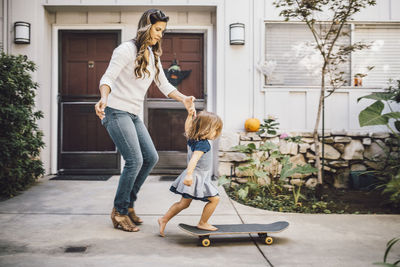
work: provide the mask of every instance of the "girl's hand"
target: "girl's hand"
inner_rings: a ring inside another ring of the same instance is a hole
[[[102,97],[95,105],[95,110],[96,114],[101,120],[105,117],[105,113],[104,110],[107,105],[107,103],[108,97]]]
[[[193,182],[193,178],[192,175],[186,175],[186,176],[183,183],[185,184],[183,185],[190,186],[191,186]]]
[[[189,116],[192,116],[190,117],[195,116],[196,116],[196,110],[193,102],[193,105],[189,108],[188,112]]]

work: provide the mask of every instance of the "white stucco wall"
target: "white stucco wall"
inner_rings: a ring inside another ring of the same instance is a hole
[[[11,32],[8,43],[9,47],[9,53],[14,54],[22,54],[27,55],[29,59],[35,62],[37,66],[37,71],[32,74],[33,79],[38,82],[40,87],[37,92],[36,103],[36,108],[44,112],[44,119],[39,120],[39,126],[44,134],[43,140],[47,146],[42,150],[41,155],[46,173],[49,173],[50,167],[50,127],[51,129],[50,120],[51,116],[50,109],[51,62],[51,42],[51,18],[41,5],[43,1],[39,0],[14,0],[8,1],[9,9],[9,31]],[[14,37],[13,24],[16,21],[25,21],[31,23],[31,44],[14,44],[12,41]]]

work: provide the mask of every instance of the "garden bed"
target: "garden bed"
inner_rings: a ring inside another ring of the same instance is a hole
[[[388,197],[382,194],[380,190],[361,191],[338,189],[328,186],[324,186],[320,193],[321,198],[317,198],[314,190],[306,188],[302,189],[302,194],[305,198],[298,201],[297,205],[294,204],[294,200],[293,193],[285,189],[281,192],[273,195],[268,193],[269,189],[265,186],[259,187],[248,194],[245,198],[241,198],[238,192],[244,185],[232,186],[227,183],[224,187],[230,198],[242,204],[262,209],[274,211],[287,212],[312,213],[318,213],[357,214],[400,214],[400,208],[389,204]]]

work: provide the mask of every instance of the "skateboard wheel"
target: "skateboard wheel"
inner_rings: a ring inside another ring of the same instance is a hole
[[[267,237],[265,238],[265,242],[267,245],[271,245],[273,242],[273,238],[271,237]]]
[[[209,239],[207,238],[205,238],[201,240],[201,243],[203,247],[207,247],[210,246],[210,242],[211,243]]]

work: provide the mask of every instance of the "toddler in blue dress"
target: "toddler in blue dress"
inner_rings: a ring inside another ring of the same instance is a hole
[[[211,183],[212,171],[212,162],[213,158],[210,144],[208,140],[213,140],[219,137],[221,133],[223,124],[219,116],[211,112],[201,111],[196,117],[194,105],[189,110],[185,125],[185,134],[188,139],[187,144],[188,154],[187,158],[188,162],[188,166],[177,178],[170,187],[171,191],[182,196],[181,200],[173,204],[164,216],[158,219],[160,235],[164,237],[164,230],[168,221],[184,209],[188,207],[193,199],[207,202],[204,208],[199,222],[196,226],[200,229],[209,230],[216,230],[218,229],[207,222],[213,213],[219,201],[218,191],[215,185]]]

